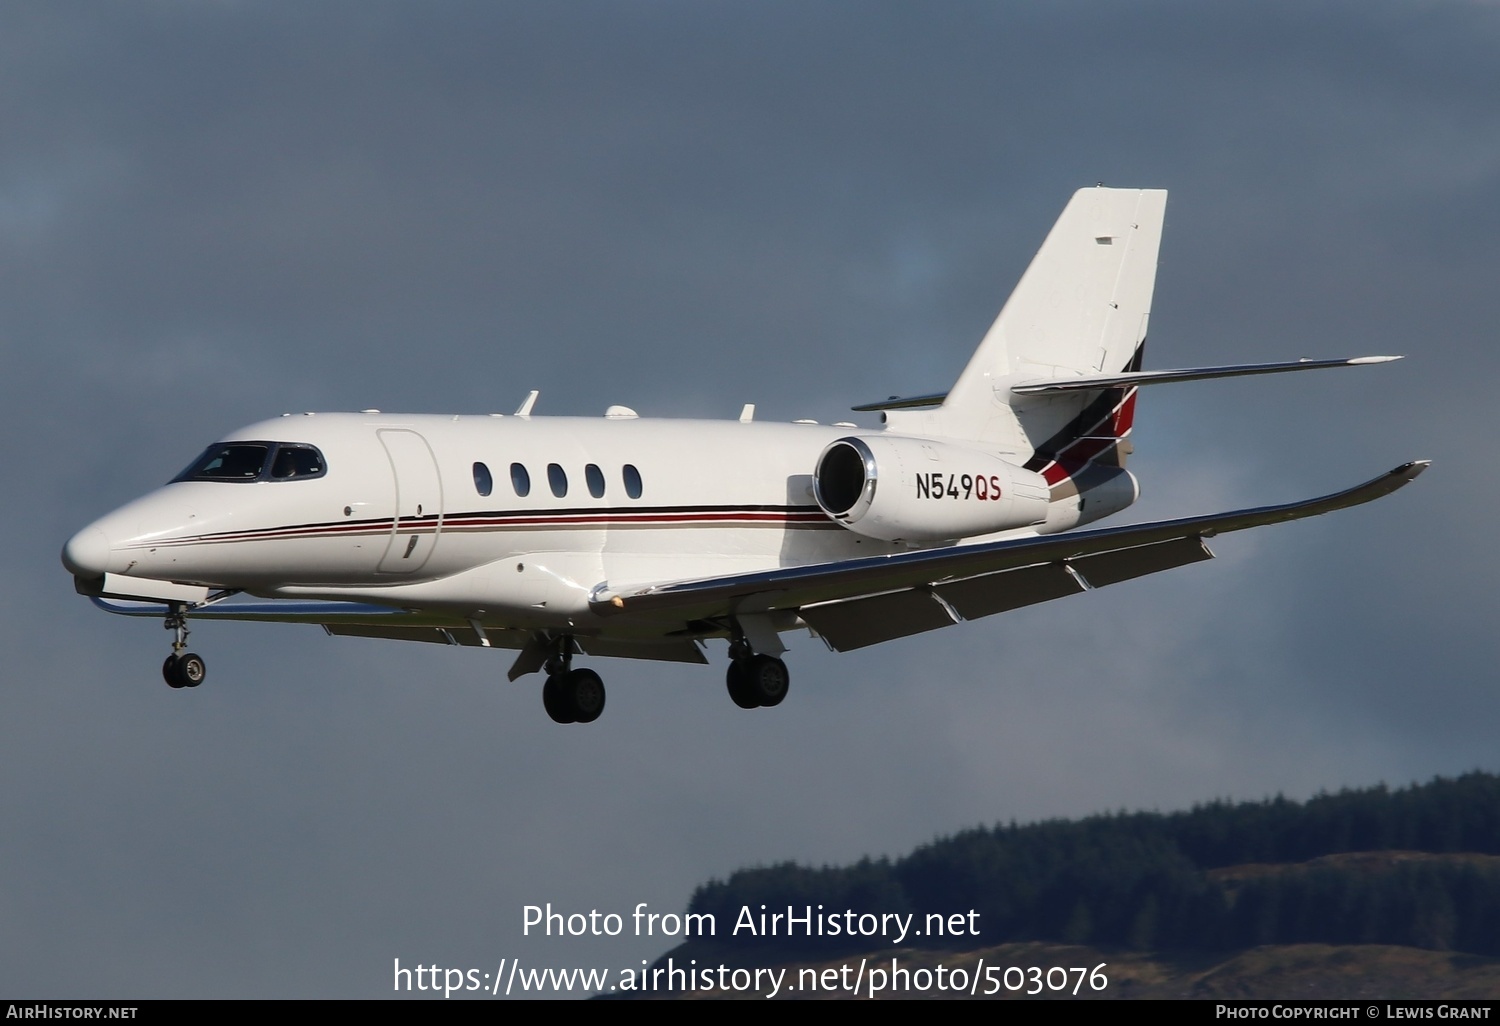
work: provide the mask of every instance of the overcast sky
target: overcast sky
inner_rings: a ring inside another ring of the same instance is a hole
[[[1494,616],[1500,206],[1500,6],[1489,2],[1332,3],[338,3],[8,4],[0,8],[0,458],[6,602],[0,768],[0,994],[16,997],[384,997],[401,963],[635,966],[671,944],[655,938],[550,942],[521,936],[522,908],[682,911],[695,885],[747,865],[893,854],[975,824],[1314,792],[1500,767],[1500,635]],[[1141,396],[1133,464],[1145,494],[1123,523],[1322,495],[1420,457],[1434,468],[1398,496],[1325,518],[1216,539],[1217,561],[841,657],[791,636],[792,695],[779,709],[743,713],[724,694],[722,644],[709,668],[595,660],[610,688],[608,712],[592,727],[556,727],[542,712],[537,676],[507,684],[508,654],[327,637],[315,627],[212,623],[194,629],[211,676],[196,692],[171,692],[158,675],[170,638],[152,621],[109,617],[75,594],[56,553],[74,529],[167,479],[216,436],[285,410],[509,411],[534,387],[541,413],[594,414],[622,402],[649,416],[731,416],[753,401],[762,419],[846,420],[850,404],[950,385],[1071,192],[1094,182],[1170,190],[1147,367],[1395,353],[1406,362],[1356,371],[1162,387]]]

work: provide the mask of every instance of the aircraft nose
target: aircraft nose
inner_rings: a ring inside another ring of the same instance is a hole
[[[65,545],[62,552],[62,560],[66,568],[76,576],[88,578],[102,577],[107,571],[112,550],[110,541],[103,531],[95,527],[88,527],[74,535]]]

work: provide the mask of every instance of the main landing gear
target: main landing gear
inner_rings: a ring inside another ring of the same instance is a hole
[[[165,682],[174,689],[198,687],[206,677],[206,663],[199,655],[184,651],[189,631],[187,625],[185,607],[174,604],[164,621],[164,628],[174,631],[173,650],[164,663],[162,671]]]
[[[726,676],[726,682],[730,698],[740,708],[774,707],[783,701],[789,689],[789,670],[781,659],[765,654],[753,654],[746,643],[736,642],[731,647],[731,660]]]
[[[543,702],[548,715],[557,723],[588,723],[597,719],[604,709],[606,697],[603,681],[596,672],[585,668],[571,669],[571,639],[565,639],[557,654],[547,661],[544,668],[548,675],[543,688]]]

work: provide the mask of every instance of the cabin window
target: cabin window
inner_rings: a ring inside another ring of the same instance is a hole
[[[642,481],[640,473],[634,465],[626,464],[623,468],[623,478],[626,494],[632,499],[639,499],[642,494]]]
[[[588,489],[593,498],[602,498],[605,492],[605,479],[602,471],[597,465],[588,464],[585,469],[585,476]]]
[[[568,488],[567,476],[563,468],[554,462],[548,465],[548,479],[551,490],[555,497],[561,498],[566,496]]]
[[[473,479],[477,493],[483,497],[489,496],[493,489],[493,478],[486,464],[482,462],[474,462],[473,467]]]
[[[512,463],[510,470],[511,479],[516,496],[524,498],[529,495],[531,484],[528,472],[522,463]]]

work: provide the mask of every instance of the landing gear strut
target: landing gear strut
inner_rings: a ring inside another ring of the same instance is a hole
[[[585,668],[575,670],[571,668],[571,638],[562,638],[555,655],[547,661],[544,668],[548,675],[543,688],[543,702],[548,715],[557,723],[587,723],[596,720],[604,709],[606,697],[603,681],[596,672]]]
[[[164,663],[162,671],[165,682],[174,689],[198,687],[206,677],[206,662],[197,654],[184,651],[189,633],[186,617],[186,607],[174,603],[165,619],[164,628],[174,631],[173,650]]]
[[[726,683],[731,700],[741,708],[773,707],[783,702],[789,688],[789,670],[781,659],[769,655],[752,653],[747,643],[737,640],[730,648],[731,661],[726,676]]]

